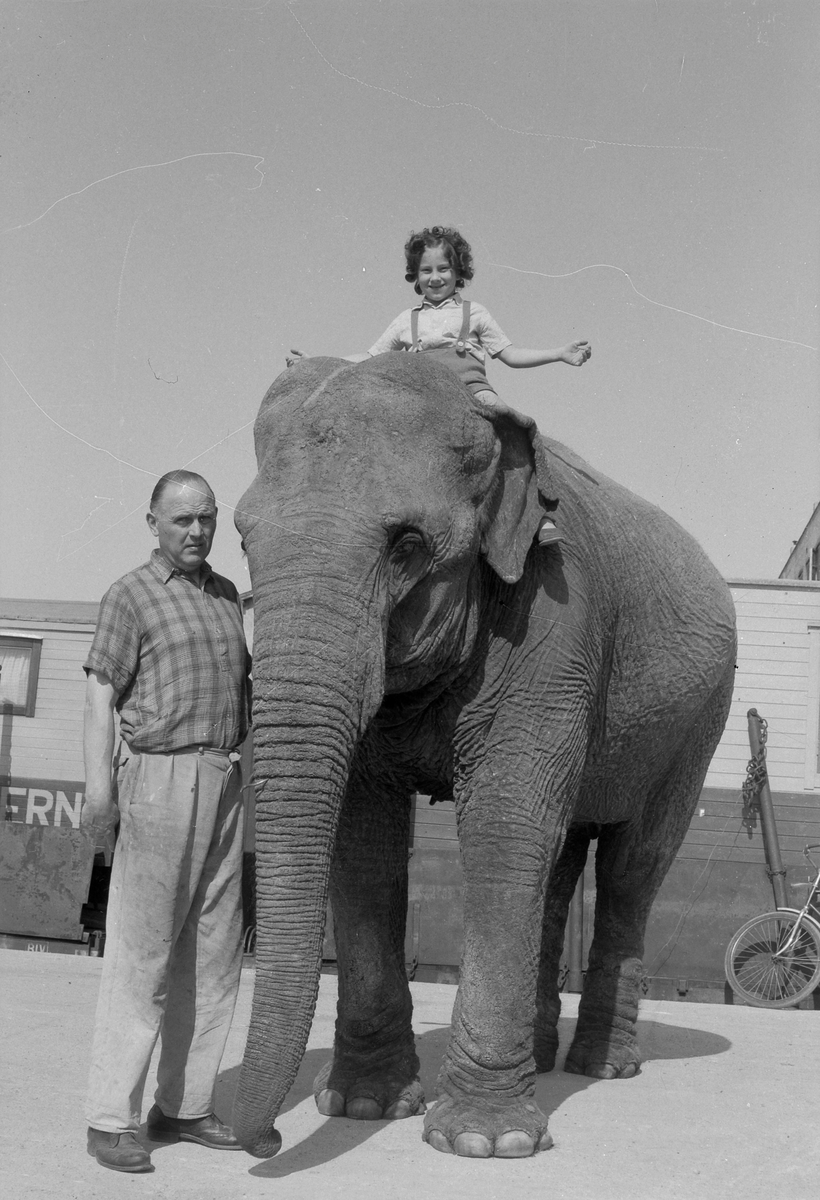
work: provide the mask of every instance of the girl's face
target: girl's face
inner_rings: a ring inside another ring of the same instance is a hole
[[[444,244],[425,248],[418,269],[417,282],[423,298],[434,305],[438,305],[455,293],[457,281],[457,275],[449,259]]]

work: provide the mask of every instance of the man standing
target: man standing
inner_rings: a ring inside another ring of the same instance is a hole
[[[94,640],[86,662],[85,751],[86,793],[81,822],[103,836],[120,828],[112,868],[104,956],[87,1101],[88,1151],[104,1167],[133,1173],[153,1170],[149,1153],[137,1139],[146,1075],[157,1038],[161,1040],[156,1101],[147,1118],[148,1139],[161,1142],[192,1141],[214,1149],[240,1149],[233,1132],[214,1115],[214,1086],[234,1010],[242,959],[241,882],[243,815],[238,751],[248,729],[248,656],[237,589],[206,564],[216,528],[217,509],[211,487],[197,474],[178,469],[158,480],[146,520],[159,545],[148,562],[115,582],[102,600]],[[115,711],[119,712],[122,743],[114,772]]]

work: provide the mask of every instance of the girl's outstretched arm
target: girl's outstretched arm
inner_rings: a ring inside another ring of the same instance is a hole
[[[558,349],[543,351],[524,349],[509,345],[495,357],[506,365],[513,368],[529,368],[557,362],[564,362],[573,366],[582,366],[591,356],[591,347],[587,341],[583,340],[570,343]]]

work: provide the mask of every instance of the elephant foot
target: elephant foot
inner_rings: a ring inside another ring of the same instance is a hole
[[[640,1054],[635,1037],[621,1034],[618,1041],[604,1037],[591,1035],[585,1036],[576,1034],[565,1059],[564,1068],[565,1072],[601,1079],[627,1079],[636,1076],[640,1071]]]
[[[639,998],[639,986],[642,975],[641,961],[637,957],[608,963],[587,971],[575,1032],[564,1066],[566,1072],[602,1079],[631,1078],[639,1073],[641,1058],[636,1033]]]
[[[345,1117],[356,1120],[400,1120],[426,1112],[423,1090],[417,1076],[403,1082],[391,1076],[381,1078],[371,1076],[354,1080],[344,1078],[331,1061],[320,1072],[314,1083],[314,1095],[319,1114],[329,1117]]]
[[[425,1118],[423,1140],[438,1151],[466,1157],[487,1158],[493,1157],[510,1158],[529,1157],[552,1146],[554,1141],[547,1131],[547,1119],[533,1100],[521,1097],[505,1101],[483,1097],[455,1097],[447,1095],[435,1103]]]

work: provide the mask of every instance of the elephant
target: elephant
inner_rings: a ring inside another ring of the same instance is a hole
[[[357,364],[333,358],[306,358],[273,381],[254,425],[258,475],[238,503],[235,520],[246,550],[254,597],[254,731],[257,881],[256,981],[246,1048],[234,1103],[233,1126],[246,1151],[267,1158],[282,1145],[274,1120],[300,1066],[316,1002],[328,897],[333,915],[338,964],[338,1008],[332,1057],[315,1082],[319,1112],[368,1121],[425,1115],[422,1137],[434,1149],[471,1157],[524,1157],[551,1146],[547,1118],[533,1098],[536,1073],[555,1066],[559,1009],[558,970],[568,906],[592,841],[597,841],[595,924],[576,1027],[563,1069],[597,1078],[629,1078],[640,1069],[636,1032],[645,928],[650,907],[687,831],[709,762],[724,727],[732,690],[737,642],[730,590],[692,537],[663,512],[604,476],[508,406],[479,404],[448,368],[419,354],[389,353]],[[464,944],[449,1040],[429,1110],[419,1084],[404,947],[408,886],[409,815],[414,792],[454,802],[464,882]],[[535,538],[541,519],[558,502],[562,544],[540,547]]]

